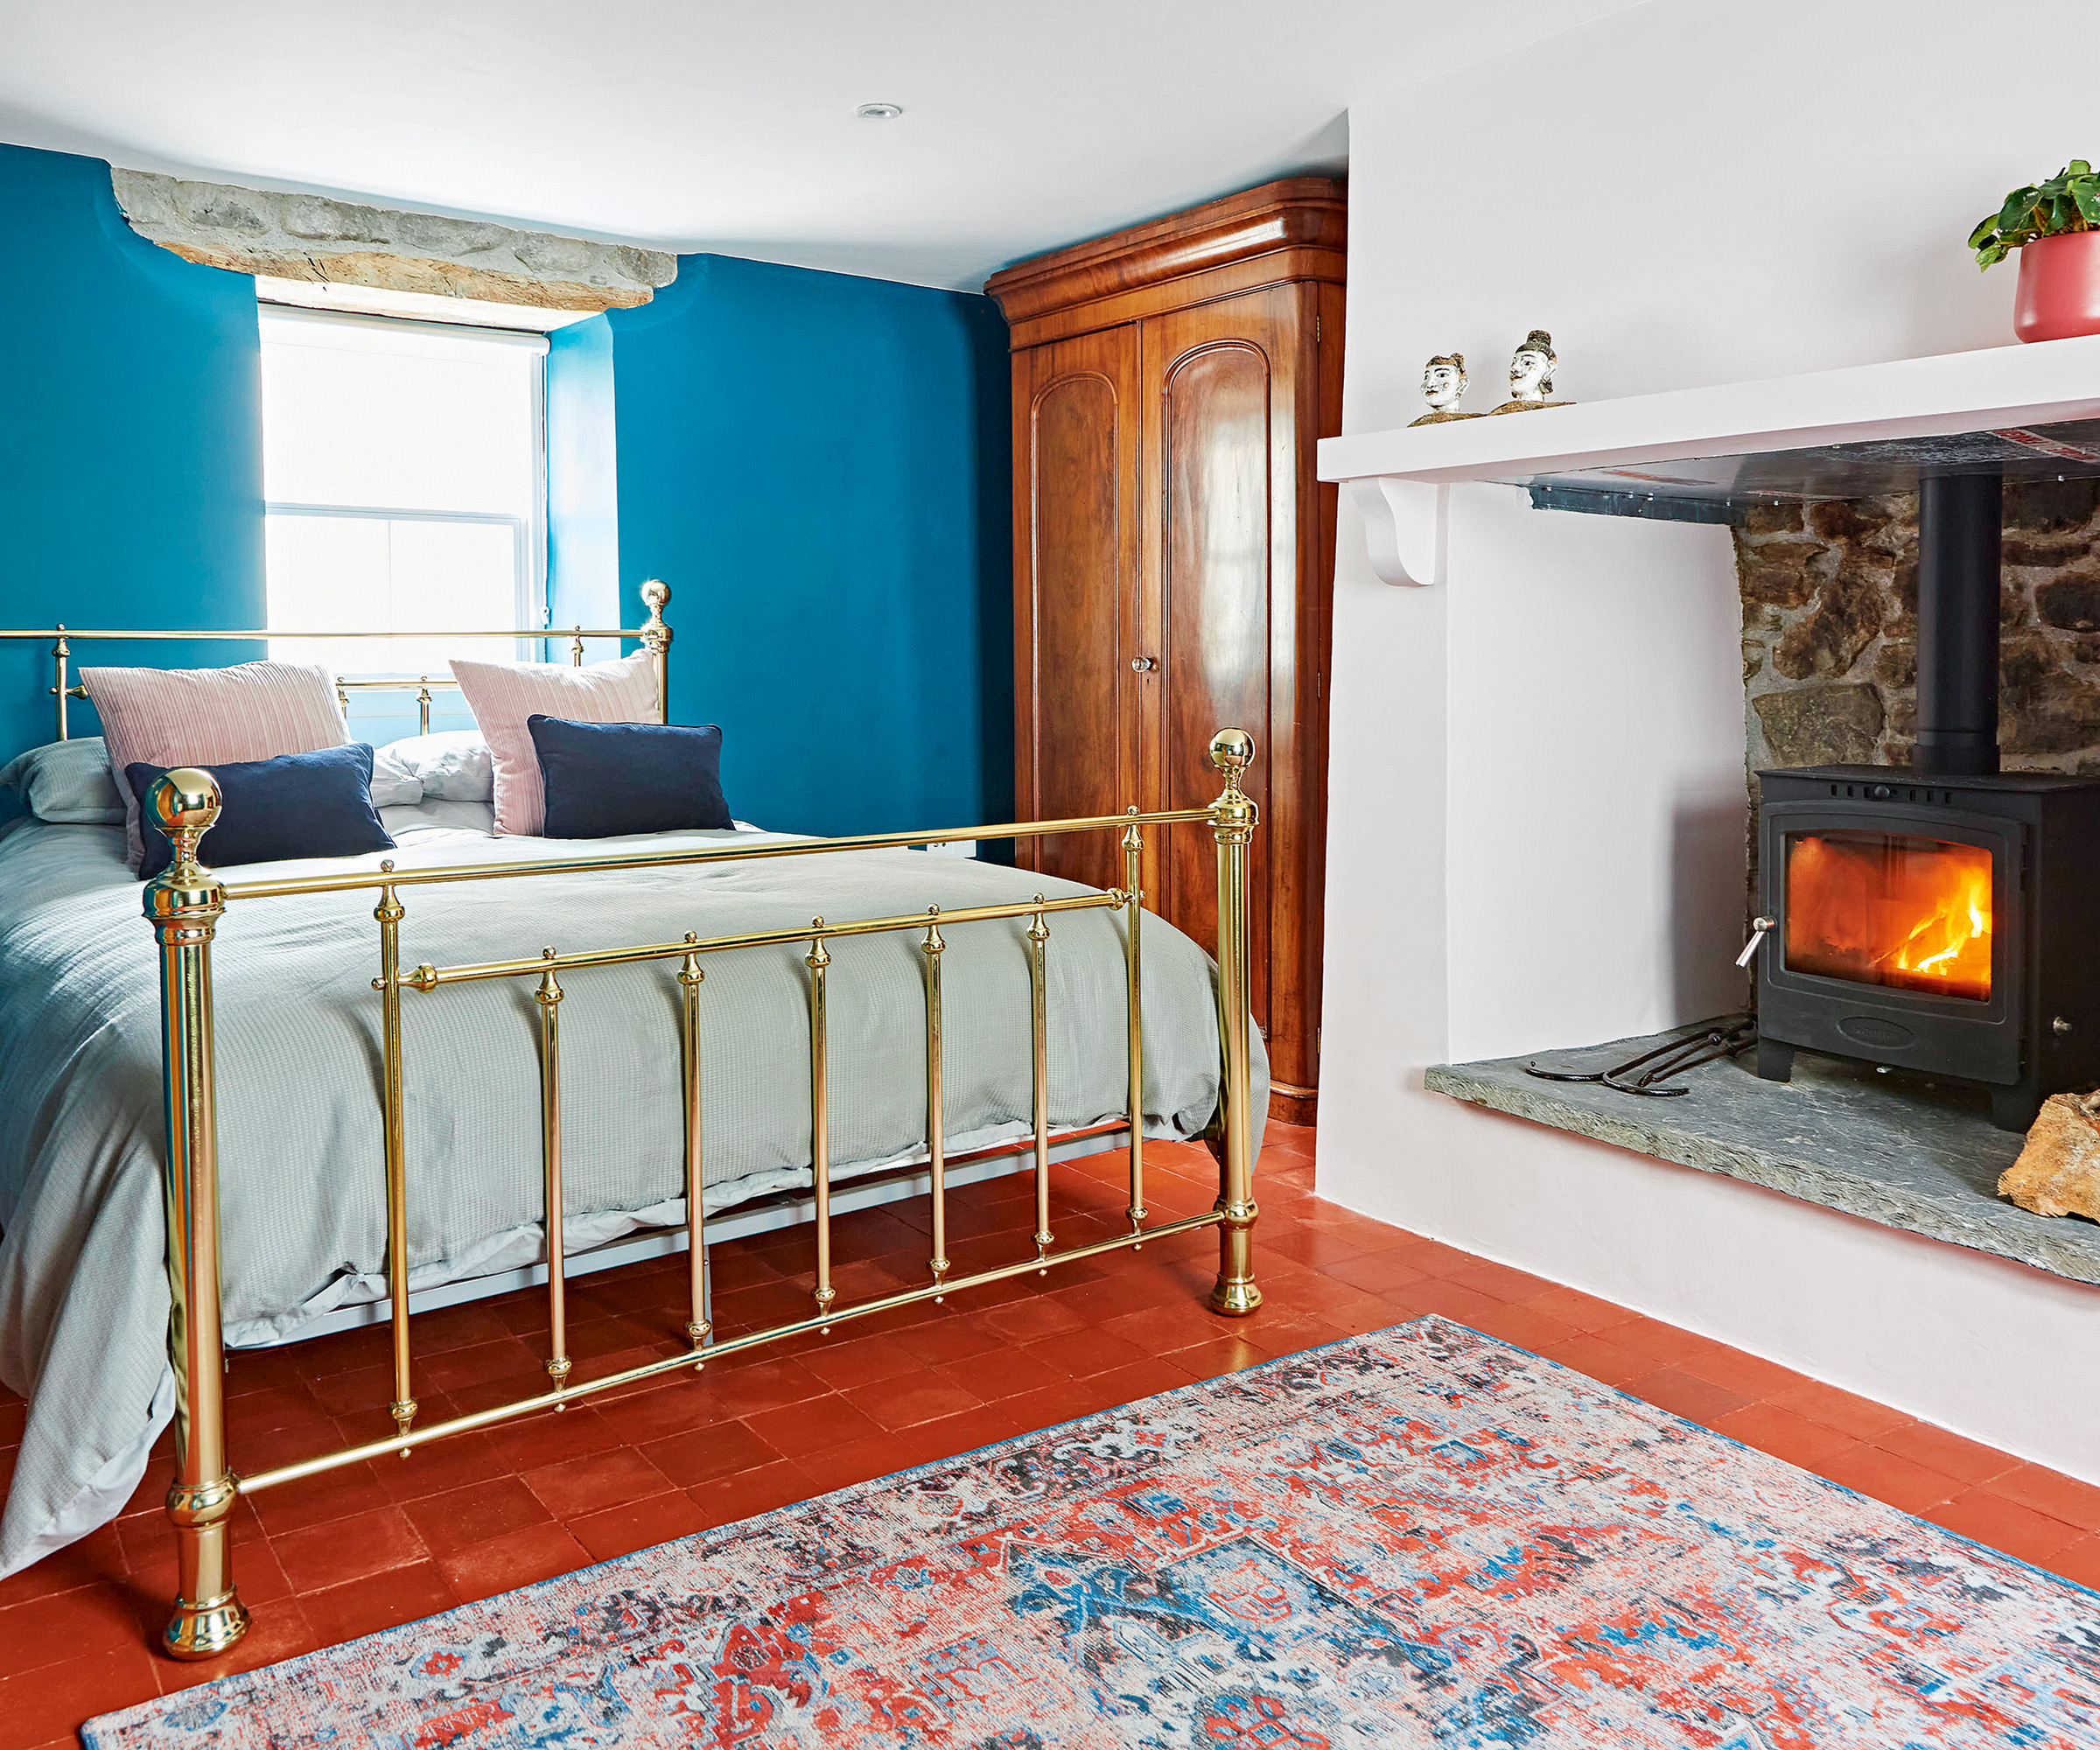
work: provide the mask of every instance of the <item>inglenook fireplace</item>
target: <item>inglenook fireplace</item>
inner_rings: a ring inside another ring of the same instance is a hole
[[[2100,779],[1999,772],[1997,751],[2000,477],[1993,472],[1924,478],[1920,484],[1918,739],[1913,767],[1832,766],[1763,771],[1759,843],[1762,916],[1758,919],[1758,1074],[1787,1081],[1796,1047],[1984,1083],[1999,1127],[2025,1130],[2047,1095],[2100,1082]]]

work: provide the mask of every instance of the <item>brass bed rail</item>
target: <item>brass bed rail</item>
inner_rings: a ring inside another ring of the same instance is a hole
[[[387,861],[373,871],[256,881],[222,881],[198,860],[199,842],[218,817],[220,798],[208,772],[180,768],[158,780],[148,795],[146,819],[172,840],[172,863],[143,893],[161,960],[171,1356],[176,1384],[177,1469],[166,1502],[178,1550],[178,1598],[162,1643],[177,1658],[209,1659],[233,1648],[249,1624],[231,1571],[230,1516],[238,1497],[568,1404],[746,1349],[1205,1226],[1220,1228],[1221,1267],[1208,1304],[1223,1315],[1245,1316],[1261,1303],[1253,1272],[1251,1028],[1246,864],[1257,811],[1239,784],[1254,751],[1244,731],[1224,729],[1210,745],[1223,790],[1208,807],[929,831],[402,870]],[[225,1438],[212,967],[215,926],[230,903],[362,890],[376,892],[381,1110],[393,1359],[392,1435],[242,1476],[231,1470]],[[535,977],[544,1228],[548,1259],[545,1391],[418,1427],[409,1287],[408,1152],[404,1115],[402,1012],[408,995],[431,1001],[456,984]],[[403,893],[427,886],[976,841],[1033,838],[1112,830],[1125,857],[1124,886],[1103,892],[878,917],[665,942],[449,966],[402,966]],[[561,1100],[562,981],[604,966],[675,962],[689,1278],[682,1350],[597,1378],[574,1378],[566,1332]],[[814,1256],[810,1313],[781,1326],[717,1340],[706,1302],[700,1016],[706,958],[726,951],[806,943]],[[930,1254],[922,1284],[842,1306],[831,1274],[829,993],[833,940],[918,932],[923,973]],[[958,1278],[947,1255],[942,985],[947,928],[1002,920],[1026,920],[1032,1041],[1030,1134],[1010,1152],[1033,1154],[1034,1228],[1026,1256]],[[1218,875],[1216,1016],[1222,1052],[1219,1112],[1208,1135],[1221,1167],[1218,1203],[1200,1214],[1150,1223],[1144,1198],[1140,872],[1146,827],[1208,824],[1214,841]],[[1054,918],[1084,911],[1122,911],[1125,928],[1127,1110],[1108,1133],[1126,1132],[1129,1232],[1056,1250],[1049,1194],[1052,1151],[1103,1135],[1100,1124],[1057,1133],[1049,1122],[1047,955]]]
[[[70,739],[69,704],[89,699],[88,690],[73,678],[74,642],[254,642],[257,641],[326,642],[374,640],[389,641],[507,638],[549,644],[567,639],[571,665],[583,665],[585,639],[638,641],[654,654],[659,722],[668,723],[668,659],[672,634],[662,613],[671,592],[661,580],[648,579],[640,588],[648,615],[642,626],[633,628],[551,627],[484,629],[469,632],[413,629],[379,631],[219,630],[199,628],[136,630],[94,628],[0,628],[0,640],[50,641],[53,682],[46,690],[55,702],[55,740]],[[429,733],[433,690],[458,691],[456,679],[420,674],[354,678],[336,675],[333,682],[340,708],[347,718],[351,692],[413,692],[421,734]]]

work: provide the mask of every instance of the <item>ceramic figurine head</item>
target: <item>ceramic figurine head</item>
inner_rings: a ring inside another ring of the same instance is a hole
[[[1454,410],[1465,393],[1467,382],[1463,354],[1432,356],[1424,366],[1421,385],[1423,396],[1435,412],[1446,413]]]
[[[1516,352],[1509,368],[1509,385],[1512,399],[1522,402],[1540,401],[1551,395],[1553,388],[1552,376],[1558,362],[1552,348],[1550,336],[1545,330],[1533,330]]]

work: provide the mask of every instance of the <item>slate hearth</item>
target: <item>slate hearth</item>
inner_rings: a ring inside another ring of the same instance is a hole
[[[1523,1074],[1526,1060],[1557,1068],[1601,1069],[1671,1038],[1701,1030],[1695,1027],[1590,1048],[1430,1068],[1424,1082],[1435,1092],[1700,1170],[1725,1174],[1872,1221],[1999,1256],[2082,1282],[2100,1284],[2100,1222],[2034,1215],[1997,1196],[1995,1181],[2019,1152],[2023,1138],[1993,1128],[1982,1090],[1802,1053],[1790,1083],[1760,1082],[1745,1058],[1702,1066],[1682,1078],[1692,1090],[1681,1099],[1642,1098],[1594,1084],[1549,1082]]]

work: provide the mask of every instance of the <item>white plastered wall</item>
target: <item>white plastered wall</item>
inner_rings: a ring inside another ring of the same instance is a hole
[[[1373,578],[1345,495],[1336,592],[1320,1189],[1340,1202],[1701,1331],[2015,1452],[2100,1481],[2100,1290],[1454,1102],[1422,1088],[1427,1064],[1634,1034],[1738,1005],[1744,798],[1738,599],[1726,530],[1533,511],[1514,489],[1462,486],[1452,494],[1447,586],[1396,590]],[[1982,10],[1957,0],[1771,0],[1753,10],[1709,0],[1656,0],[1480,67],[1354,107],[1346,430],[1378,430],[1413,417],[1421,360],[1455,347],[1469,358],[1474,408],[1492,405],[1512,346],[1533,326],[1553,331],[1566,396],[1593,398],[2011,343],[2012,267],[1978,276],[1962,240],[2006,190],[2095,148],[2090,68],[2079,54],[2020,56],[2019,76],[1994,97],[2008,41],[2076,43],[2091,15],[2077,0],[2035,0]]]

